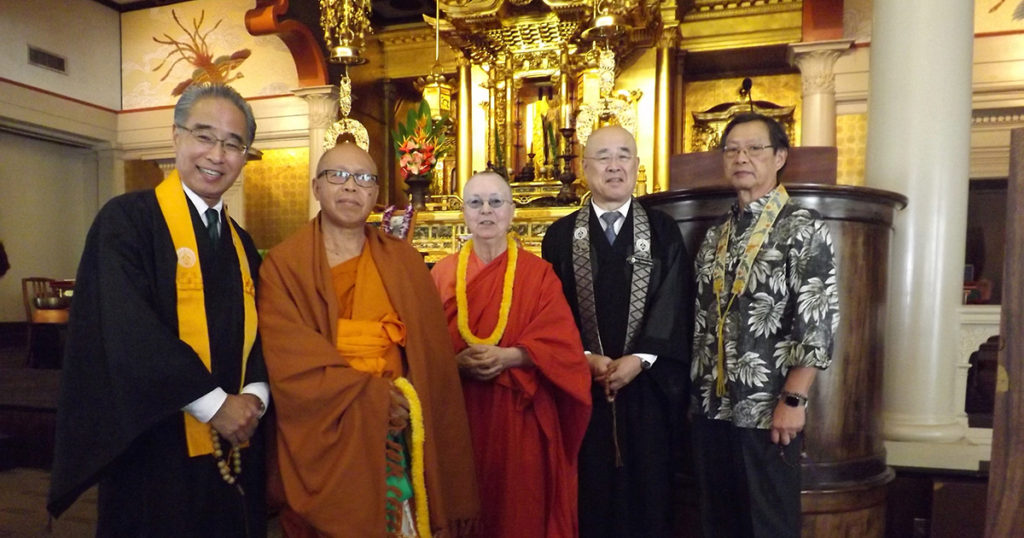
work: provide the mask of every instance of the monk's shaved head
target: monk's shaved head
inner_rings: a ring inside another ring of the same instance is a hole
[[[317,174],[326,169],[344,169],[350,172],[364,172],[377,174],[377,166],[370,154],[352,142],[343,142],[326,151],[320,158],[317,167]]]
[[[463,189],[463,198],[465,199],[468,194],[473,192],[477,189],[476,185],[483,183],[498,185],[503,195],[506,200],[512,200],[512,193],[509,185],[502,176],[494,172],[484,171],[473,175],[467,182]]]

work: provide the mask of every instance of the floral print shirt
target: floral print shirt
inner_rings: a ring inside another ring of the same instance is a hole
[[[802,208],[790,202],[783,207],[751,268],[747,284],[726,315],[723,340],[727,381],[725,395],[716,396],[718,311],[713,284],[716,247],[725,223],[724,218],[709,230],[695,257],[696,295],[695,330],[691,376],[695,389],[692,393],[692,411],[711,419],[731,421],[737,427],[770,429],[778,396],[791,367],[827,368],[831,361],[834,335],[839,322],[838,287],[834,249],[828,227],[815,211]],[[750,235],[772,191],[740,210],[737,203],[727,217],[733,221],[720,308],[724,312],[731,296],[732,281]]]

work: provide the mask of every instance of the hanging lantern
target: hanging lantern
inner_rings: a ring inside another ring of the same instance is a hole
[[[365,43],[365,35],[373,30],[370,25],[371,5],[370,0],[320,0],[321,25],[324,31],[324,35],[330,55],[330,61],[347,65],[358,65],[368,61],[360,55]]]
[[[431,74],[426,77],[418,80],[416,85],[420,86],[423,100],[427,102],[430,108],[432,118],[436,120],[444,116],[450,116],[452,109],[451,103],[452,87],[446,81],[444,75],[440,73],[440,64],[435,64]]]
[[[440,11],[439,2],[435,2],[435,16],[433,23],[435,30],[435,61],[431,69],[431,73],[425,77],[417,78],[416,87],[421,91],[423,100],[427,102],[431,112],[431,117],[436,120],[442,117],[451,115],[452,109],[451,104],[452,86],[448,84],[444,75],[439,61],[440,33]]]

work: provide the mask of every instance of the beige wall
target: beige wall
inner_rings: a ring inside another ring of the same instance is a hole
[[[0,68],[0,77],[114,110],[121,109],[120,82],[120,25],[118,12],[91,0],[0,0]],[[67,74],[29,65],[27,61],[27,45],[34,46],[67,59]]]
[[[31,275],[58,278],[74,278],[88,227],[98,208],[97,156],[93,151],[35,139],[0,131],[0,215],[0,241],[4,242],[12,268],[0,281],[0,322],[25,321],[20,280]]]

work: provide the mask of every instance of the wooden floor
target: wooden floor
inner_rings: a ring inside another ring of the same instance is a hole
[[[59,520],[49,521],[45,506],[53,454],[53,431],[59,385],[60,370],[28,368],[26,364],[26,352],[23,340],[12,343],[9,339],[0,339],[0,538],[73,537],[94,536],[96,527],[96,487],[92,488],[82,495]],[[275,518],[269,522],[269,538],[278,538],[283,535]]]
[[[87,491],[58,521],[50,522],[45,507],[53,449],[53,428],[58,390],[59,370],[27,369],[24,343],[0,345],[0,434],[3,438],[0,442],[0,538],[52,536],[57,537],[78,537],[95,535],[96,521],[96,488]]]

